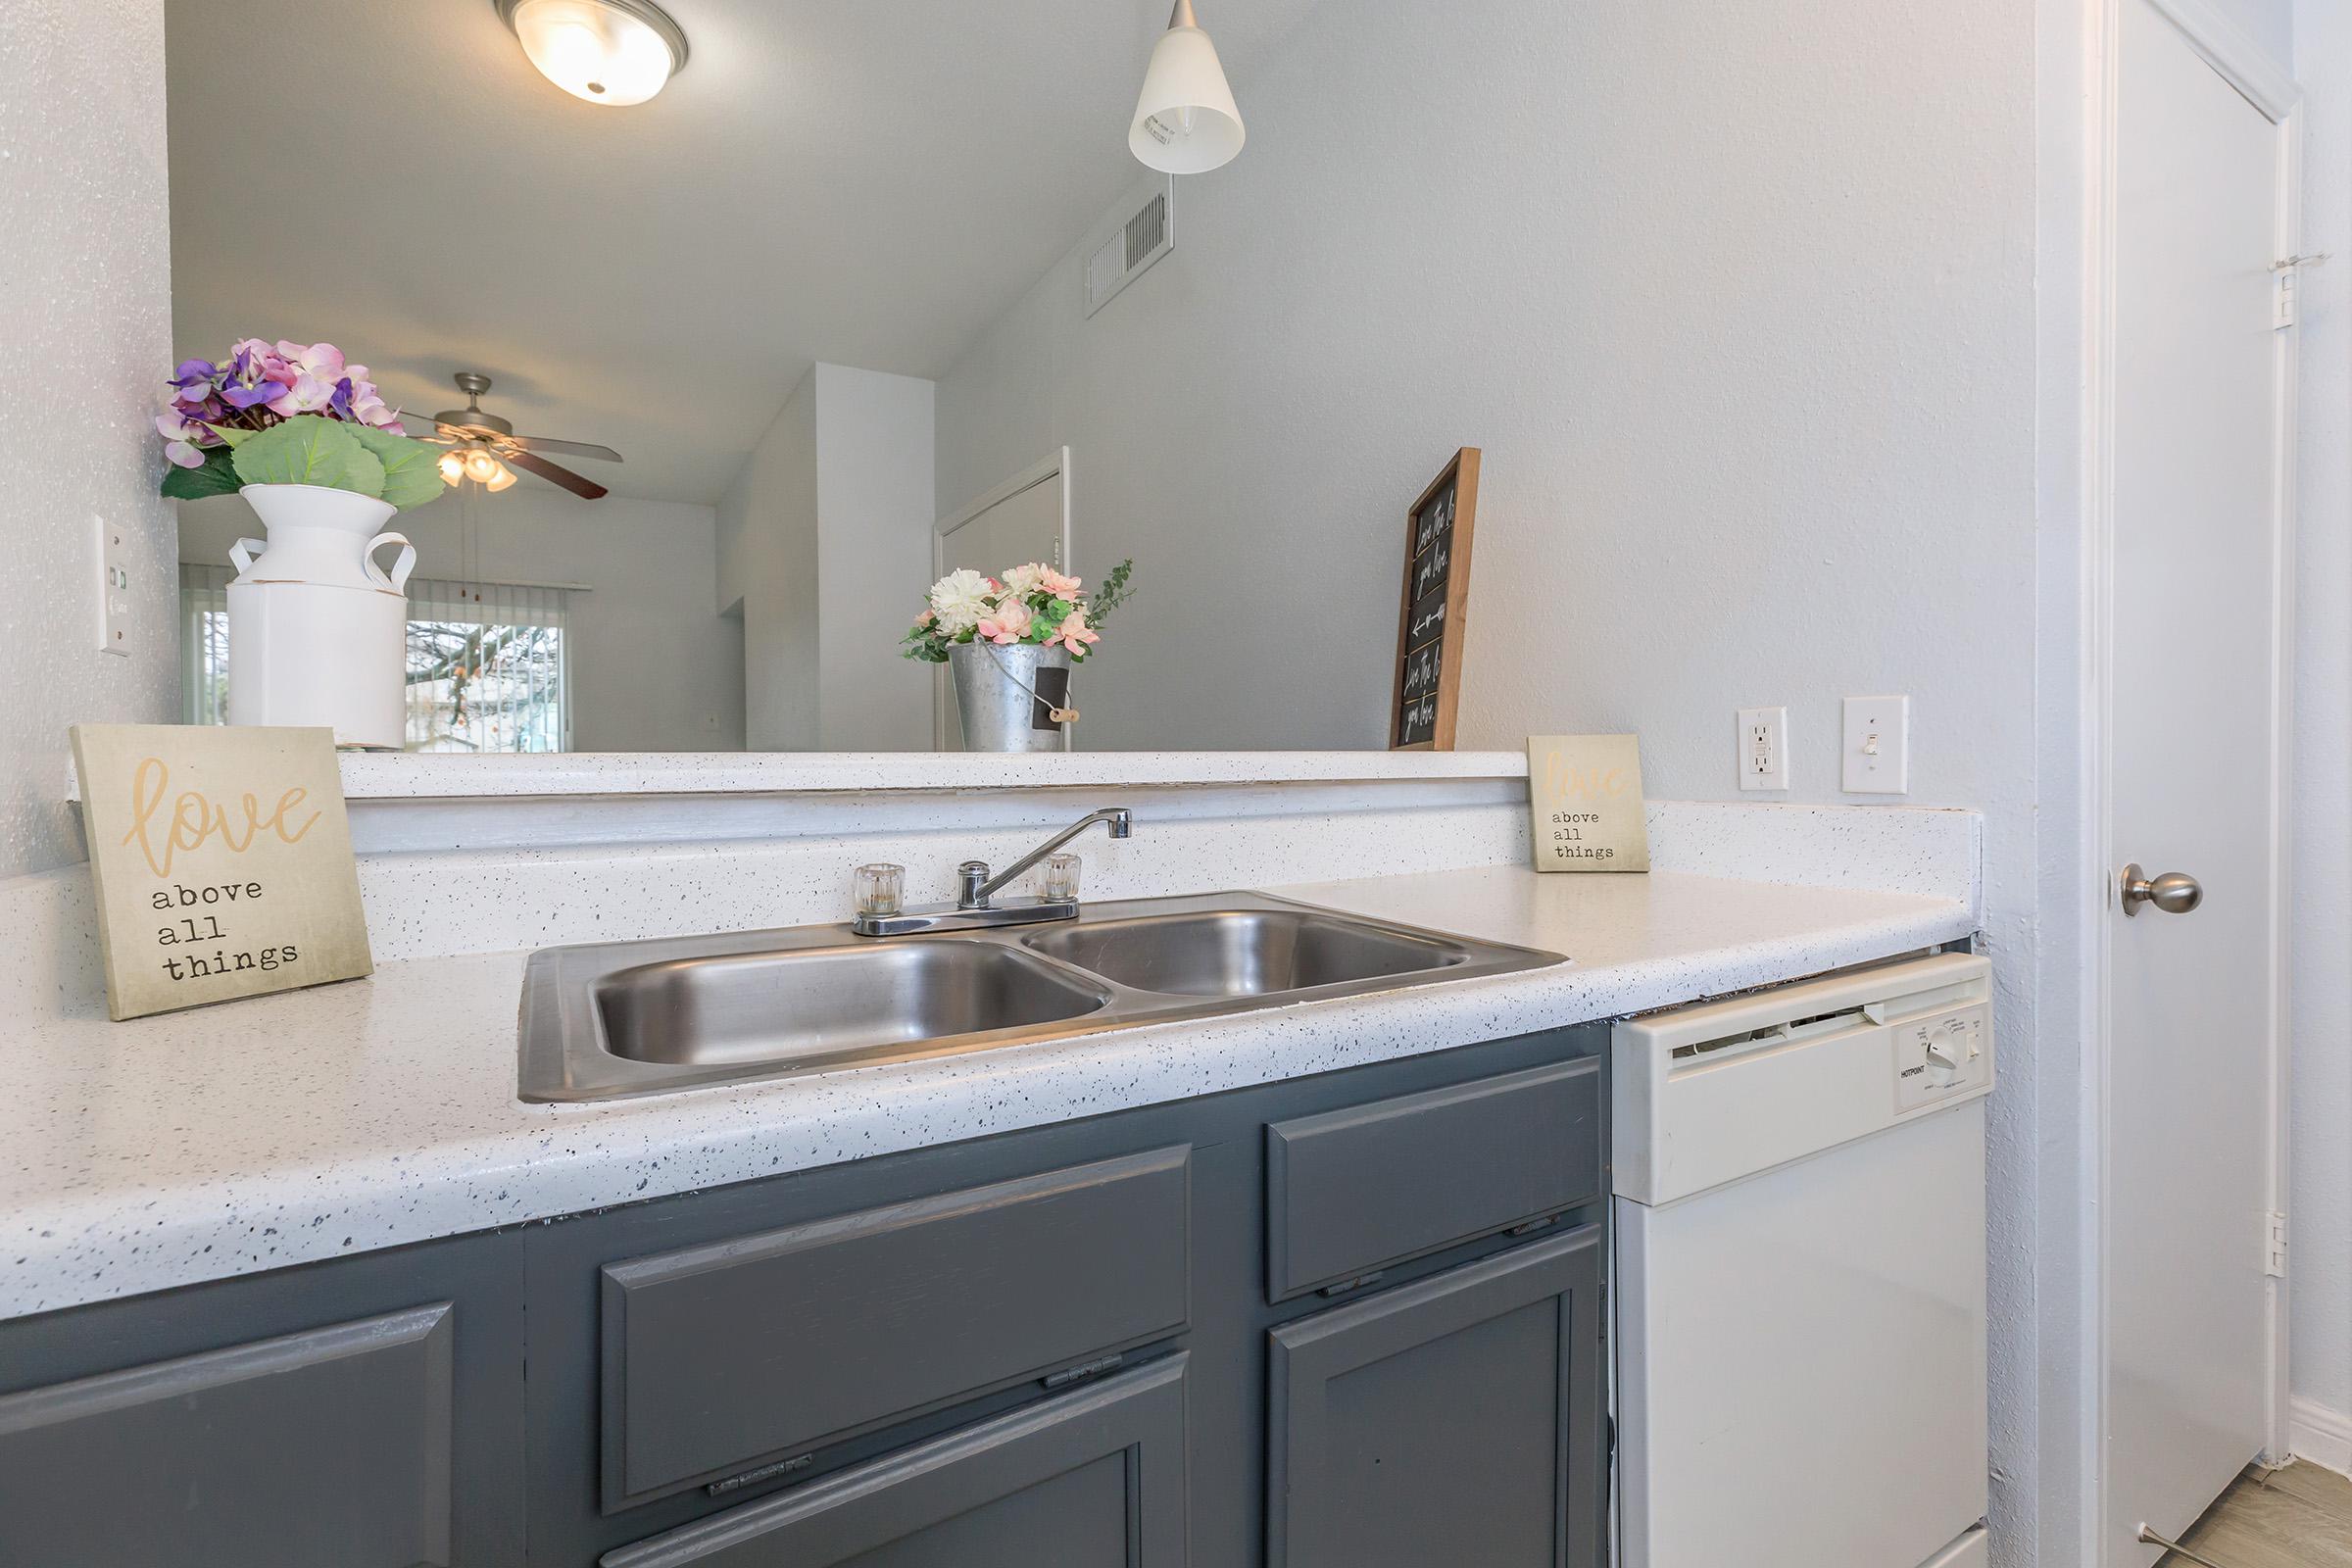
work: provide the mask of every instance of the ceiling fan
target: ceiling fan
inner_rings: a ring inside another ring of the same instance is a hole
[[[419,439],[453,447],[440,466],[444,477],[451,485],[470,476],[495,491],[514,481],[502,465],[533,473],[589,501],[605,497],[608,489],[540,456],[549,453],[619,463],[622,457],[611,448],[596,444],[514,435],[512,421],[479,409],[478,400],[492,385],[491,377],[476,371],[458,371],[453,382],[469,399],[464,410],[447,410],[431,416],[435,431],[412,430]],[[401,418],[412,425],[424,423],[422,415],[404,414]]]

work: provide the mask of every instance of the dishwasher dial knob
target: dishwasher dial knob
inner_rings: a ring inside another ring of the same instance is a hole
[[[1937,1087],[1949,1087],[1959,1080],[1966,1068],[1969,1051],[1962,1029],[1957,1023],[1948,1022],[1930,1028],[1922,1042],[1927,1080]]]

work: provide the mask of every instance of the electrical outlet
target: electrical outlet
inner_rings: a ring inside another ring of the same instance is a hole
[[[1786,707],[1744,709],[1738,711],[1740,787],[1743,791],[1782,791],[1789,788],[1788,746],[1788,711]]]
[[[92,519],[97,569],[94,638],[98,652],[127,657],[129,653],[130,609],[127,542],[124,528],[96,515]]]
[[[1896,795],[1908,794],[1908,696],[1847,697],[1843,704],[1841,754],[1841,787],[1845,793]]]

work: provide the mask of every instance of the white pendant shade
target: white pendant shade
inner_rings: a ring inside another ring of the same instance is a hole
[[[1147,167],[1170,173],[1190,174],[1210,172],[1232,161],[1243,148],[1247,132],[1217,54],[1208,34],[1191,21],[1190,4],[1179,4],[1178,21],[1159,39],[1152,52],[1130,133],[1130,150]]]

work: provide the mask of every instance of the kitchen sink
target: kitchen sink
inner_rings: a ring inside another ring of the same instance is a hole
[[[1255,893],[1100,904],[1054,924],[861,940],[840,925],[547,949],[532,956],[525,974],[519,1053],[520,1095],[526,1102],[586,1101],[976,1052],[1106,1030],[1534,968],[1563,961],[1555,955],[1354,916]]]
[[[1402,931],[1335,914],[1299,909],[1227,909],[1073,923],[1020,939],[1022,947],[1089,971],[1125,988],[1182,996],[1257,997],[1413,974],[1430,977],[1470,961],[1470,951],[1458,940]]]
[[[673,958],[615,971],[594,982],[593,993],[607,1050],[630,1060],[674,1064],[771,1062],[800,1065],[839,1059],[915,1042],[1057,1022],[1096,1011],[1111,1000],[1108,989],[1003,944],[940,941],[863,943],[809,950]]]

